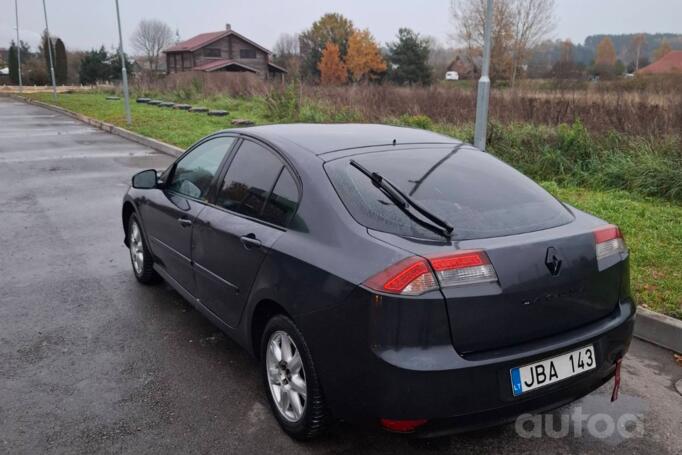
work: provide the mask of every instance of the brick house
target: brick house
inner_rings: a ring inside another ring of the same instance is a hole
[[[231,72],[247,72],[259,75],[265,79],[270,79],[283,76],[287,71],[271,62],[271,52],[265,48],[232,30],[228,23],[225,31],[203,33],[165,49],[167,74],[186,71],[195,71],[214,72],[218,71]]]

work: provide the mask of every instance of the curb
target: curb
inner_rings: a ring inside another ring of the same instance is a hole
[[[682,321],[676,319],[638,306],[635,325],[634,336],[638,338],[670,350],[677,353],[682,353]]]
[[[39,106],[68,116],[101,130],[121,137],[128,140],[142,145],[172,157],[178,157],[185,151],[177,147],[145,136],[117,126],[91,118],[81,114],[53,105],[17,95],[11,95],[11,97],[27,103]]]

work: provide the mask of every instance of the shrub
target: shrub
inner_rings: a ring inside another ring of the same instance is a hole
[[[433,128],[433,122],[428,116],[424,115],[413,115],[405,114],[399,118],[399,122],[404,125],[422,129],[426,129],[429,130]]]
[[[283,88],[279,87],[272,89],[264,98],[266,109],[266,117],[270,120],[277,122],[294,122],[299,120],[300,110],[300,105],[298,84],[293,83]]]

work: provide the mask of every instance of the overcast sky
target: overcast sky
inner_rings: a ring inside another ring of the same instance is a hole
[[[293,33],[301,31],[326,12],[338,12],[353,20],[356,26],[369,29],[382,44],[393,39],[399,27],[409,27],[423,34],[433,36],[444,44],[450,44],[448,37],[453,28],[449,18],[450,0],[169,0],[120,0],[125,46],[129,47],[129,39],[138,21],[144,18],[159,18],[178,30],[183,40],[201,32],[222,30],[225,23],[231,23],[234,29],[270,49],[281,32]],[[556,14],[558,22],[553,38],[569,38],[579,44],[587,35],[603,33],[664,32],[682,32],[682,0],[557,0]],[[117,42],[114,0],[46,0],[51,33],[61,37],[69,49],[89,49],[103,44],[109,48]],[[44,22],[41,0],[19,0],[21,39],[27,41],[36,49]],[[14,0],[0,0],[0,47],[8,47],[11,39],[15,38],[14,21]]]

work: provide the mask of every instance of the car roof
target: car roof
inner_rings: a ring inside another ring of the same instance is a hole
[[[461,142],[448,136],[420,129],[377,124],[277,124],[227,130],[227,132],[234,132],[266,141],[287,149],[287,145],[294,144],[312,154],[318,156],[323,154],[342,150],[389,145],[422,144],[455,144]]]

